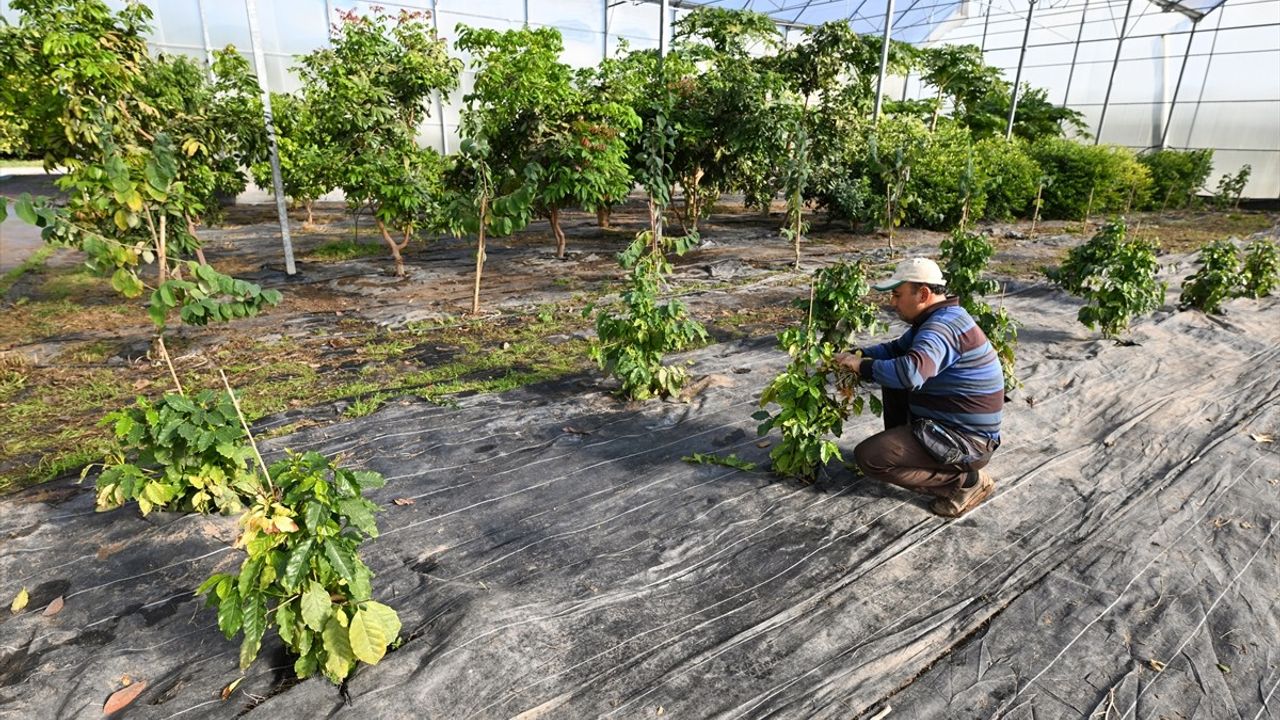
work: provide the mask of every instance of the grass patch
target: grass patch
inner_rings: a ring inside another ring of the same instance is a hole
[[[1244,238],[1254,233],[1271,229],[1280,221],[1280,214],[1269,212],[1188,212],[1173,215],[1139,217],[1130,225],[1132,234],[1138,237],[1159,239],[1162,250],[1173,253],[1186,253],[1196,251],[1209,242],[1234,236]]]
[[[376,257],[385,255],[389,252],[386,246],[381,244],[357,242],[349,239],[344,239],[323,243],[310,252],[307,257],[311,260],[323,262],[335,262],[359,258]]]

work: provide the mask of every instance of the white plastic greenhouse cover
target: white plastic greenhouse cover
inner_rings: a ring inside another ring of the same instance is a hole
[[[1025,83],[1048,90],[1050,99],[1083,112],[1089,129],[1102,142],[1132,147],[1213,148],[1216,164],[1208,184],[1248,163],[1253,168],[1245,197],[1280,198],[1280,0],[1039,0],[1035,5],[1023,75]],[[564,36],[566,61],[576,66],[593,65],[625,43],[632,48],[657,48],[661,12],[657,0],[490,0],[480,3],[457,0],[382,0],[375,2],[340,0],[263,0],[258,9],[268,83],[273,90],[288,91],[297,86],[289,70],[296,56],[327,43],[330,23],[338,9],[432,10],[440,35],[452,40],[458,24],[504,29],[526,25],[558,27]],[[921,45],[974,44],[983,48],[988,62],[1015,76],[1029,0],[895,0],[892,37]],[[244,0],[146,0],[155,11],[153,43],[157,50],[205,57],[210,49],[233,44],[252,61]],[[789,42],[799,38],[805,26],[845,19],[860,33],[882,33],[887,0],[669,0],[673,18],[699,5],[763,11],[785,28]],[[439,103],[430,123],[423,128],[422,141],[445,152],[455,147],[461,97],[471,88],[471,74],[465,72],[459,90]],[[898,97],[933,96],[916,77],[886,85]],[[0,0],[0,16],[9,12],[9,0]],[[1105,101],[1107,108],[1101,133],[1097,132]]]

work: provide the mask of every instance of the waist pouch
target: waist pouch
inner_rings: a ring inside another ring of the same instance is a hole
[[[999,441],[975,438],[930,419],[924,418],[915,418],[911,426],[913,435],[930,456],[940,463],[951,465],[965,465],[978,461],[992,453],[998,445]]]

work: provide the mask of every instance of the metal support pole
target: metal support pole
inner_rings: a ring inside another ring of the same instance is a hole
[[[1114,83],[1114,79],[1121,54],[1124,40],[1128,30],[1128,20],[1132,11],[1133,0],[1128,0],[1120,35],[1117,41],[1117,47],[1112,66],[1096,133],[1094,142],[1095,146],[1100,143],[1110,99]]]
[[[1208,80],[1212,62],[1216,49],[1216,45],[1220,32],[1223,14],[1219,12],[1217,25],[1215,27],[1208,56],[1206,60],[1206,66],[1193,116],[1187,131],[1187,138],[1185,142],[1184,148],[1189,148],[1203,98],[1205,90],[1208,84]]]
[[[197,0],[197,7],[202,34],[203,46],[205,54],[207,72],[211,81],[215,79],[213,68],[214,60],[210,38],[208,31],[208,25],[203,0]]]
[[[333,11],[330,0],[325,0],[326,28],[327,36],[329,39],[331,45],[334,32],[334,22]]]
[[[1163,124],[1159,147],[1163,149],[1167,147],[1167,140],[1177,102],[1180,89],[1184,76],[1195,35],[1201,18],[1192,20],[1192,27],[1174,90],[1168,114]]]
[[[1021,78],[1028,44],[1030,26],[1031,26],[1034,14],[1035,0],[1029,0],[1028,7],[1028,13],[1024,30],[1019,59],[1014,82],[1011,92],[1010,107],[1006,129],[1006,140],[1011,139],[1019,96]]]
[[[1089,0],[1085,0],[1078,29],[1076,42],[1073,48],[1073,55],[1066,84],[1066,88],[1062,102],[1064,106],[1068,106],[1069,96],[1081,42],[1089,4]]]
[[[285,259],[286,274],[294,275],[296,270],[291,242],[289,224],[270,99],[270,91],[267,83],[265,57],[257,21],[256,0],[245,0],[253,56],[258,83],[261,90],[273,183]]]
[[[669,0],[661,0],[660,6],[659,37],[659,45],[660,57],[665,57],[669,51],[670,33],[670,5]]]
[[[886,75],[891,36],[894,11],[894,0],[887,0],[881,54],[880,66],[873,112],[873,127],[877,125],[883,101],[883,88]]]
[[[992,4],[993,0],[988,0],[986,12],[984,18],[983,30],[980,48],[981,52],[985,53],[985,49],[989,25]]]
[[[441,153],[446,156],[449,152],[447,127],[446,125],[443,110],[444,100],[443,93],[438,90],[435,93],[435,100],[438,122],[441,135]],[[433,0],[432,7],[431,18],[434,32],[439,36],[438,13],[439,0]]]

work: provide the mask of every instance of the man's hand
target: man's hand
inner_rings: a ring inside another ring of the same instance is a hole
[[[854,374],[859,376],[862,359],[862,354],[860,350],[853,353],[838,353],[832,356],[833,362],[841,368]]]

